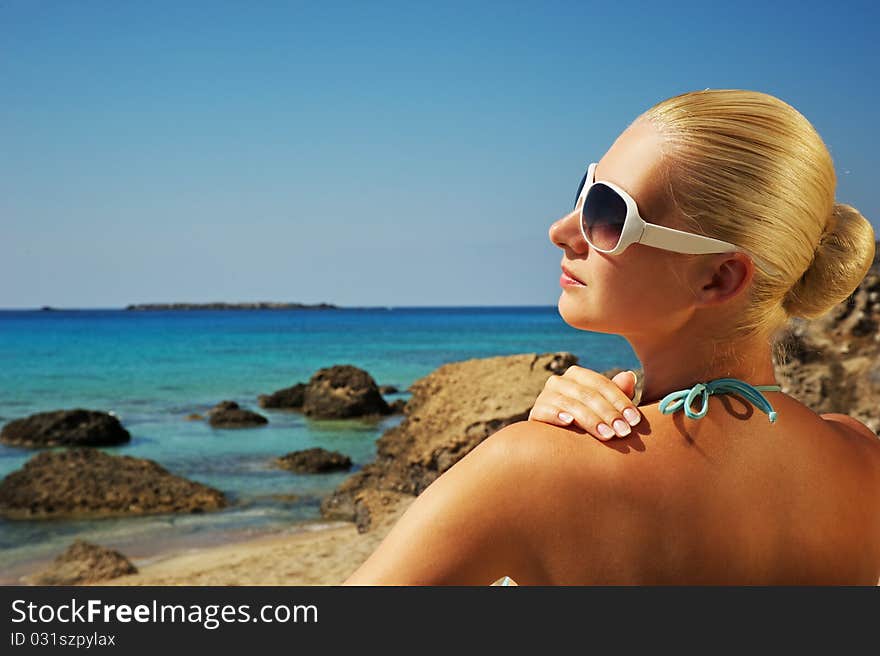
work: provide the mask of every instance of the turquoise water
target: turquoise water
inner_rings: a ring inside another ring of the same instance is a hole
[[[131,443],[104,451],[154,459],[173,473],[222,489],[233,503],[226,510],[198,515],[173,515],[95,520],[0,520],[0,572],[10,573],[23,563],[55,556],[76,536],[146,556],[162,545],[202,544],[225,540],[230,534],[277,530],[320,518],[319,501],[352,472],[304,475],[274,468],[270,460],[291,451],[318,446],[348,454],[355,464],[354,471],[375,458],[375,439],[403,418],[395,414],[375,424],[354,420],[309,420],[299,413],[259,409],[256,396],[309,379],[318,368],[347,363],[367,370],[380,385],[392,384],[402,392],[387,399],[408,398],[406,387],[448,361],[529,352],[571,351],[578,356],[581,365],[595,370],[639,366],[627,343],[621,337],[574,330],[563,322],[555,306],[543,307],[439,308],[375,308],[330,310],[137,312],[120,310],[0,311],[0,424],[41,411],[77,407],[114,412],[132,435]],[[268,426],[220,431],[200,421],[185,421],[186,414],[205,411],[223,399],[231,399],[270,418]],[[21,467],[36,451],[0,446],[0,478]]]

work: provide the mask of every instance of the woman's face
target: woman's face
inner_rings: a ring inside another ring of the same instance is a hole
[[[634,243],[618,255],[609,255],[592,249],[581,234],[578,208],[550,226],[549,237],[563,252],[561,263],[574,277],[583,282],[584,286],[563,285],[558,304],[560,315],[569,325],[580,329],[626,336],[649,333],[656,337],[676,330],[691,317],[694,311],[694,296],[688,276],[696,257]],[[638,120],[622,133],[597,164],[595,180],[612,182],[624,189],[635,199],[641,216],[648,222],[679,228],[670,217],[672,206],[658,170],[661,159],[660,136],[647,120]]]

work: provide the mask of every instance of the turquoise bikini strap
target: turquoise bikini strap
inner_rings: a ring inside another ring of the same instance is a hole
[[[781,391],[781,386],[775,385],[753,386],[738,379],[732,378],[721,378],[704,383],[697,383],[691,388],[673,392],[665,396],[660,403],[659,408],[663,414],[671,414],[683,407],[687,416],[693,419],[699,419],[706,415],[708,408],[708,398],[711,394],[734,393],[740,394],[767,414],[771,423],[776,421],[777,415],[768,400],[758,390],[771,391]],[[698,395],[702,395],[702,407],[696,414],[691,407],[694,400]]]

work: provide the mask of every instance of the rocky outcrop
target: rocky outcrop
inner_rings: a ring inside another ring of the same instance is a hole
[[[284,388],[267,395],[259,395],[258,402],[261,408],[282,409],[294,409],[298,410],[302,408],[307,385],[304,383],[297,383],[290,387]]]
[[[850,297],[822,317],[812,320],[794,319],[780,343],[775,362],[776,376],[784,392],[798,399],[817,413],[841,413],[850,415],[867,425],[876,433],[880,433],[880,261],[880,243],[878,243],[874,263],[863,281]]]
[[[348,418],[390,414],[392,410],[380,393],[376,382],[368,372],[351,365],[335,365],[317,371],[311,378],[305,390],[302,408],[304,415],[314,418]]]
[[[389,406],[393,414],[405,413],[407,402],[405,399],[396,399]]]
[[[383,385],[379,387],[380,393],[384,395],[387,394],[393,394],[398,392],[398,390],[395,386],[391,385]]]
[[[27,582],[33,585],[73,585],[99,582],[130,574],[135,574],[138,570],[123,554],[118,551],[77,539],[45,569],[27,578]]]
[[[316,447],[308,449],[292,452],[276,459],[276,464],[281,467],[299,473],[323,473],[350,469],[352,462],[349,456],[336,451],[329,451],[322,448]]]
[[[249,427],[267,424],[269,419],[255,412],[242,408],[234,401],[225,400],[219,403],[209,411],[209,422],[212,427],[219,428],[236,428]]]
[[[527,419],[531,408],[550,375],[563,373],[570,366],[577,363],[577,358],[569,353],[548,353],[492,357],[445,364],[413,384],[410,389],[413,395],[407,404],[405,420],[382,435],[377,442],[377,455],[375,460],[348,478],[331,494],[322,501],[321,512],[327,518],[356,521],[360,532],[368,531],[391,508],[396,509],[419,494],[444,472],[488,436],[507,425]]]
[[[39,413],[7,423],[0,433],[0,442],[14,446],[32,448],[41,448],[61,446],[108,446],[122,444],[130,441],[131,436],[114,415],[104,412],[78,408],[70,410],[59,410]]]
[[[12,519],[41,519],[63,517],[79,518],[166,513],[188,513],[208,511],[226,507],[227,501],[222,491],[172,474],[154,461],[128,456],[109,455],[98,449],[75,448],[67,450],[42,452],[31,458],[22,468],[7,475],[0,483],[0,516]]]

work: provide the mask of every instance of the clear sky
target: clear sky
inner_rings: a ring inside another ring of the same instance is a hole
[[[221,2],[158,2],[2,0],[0,15],[0,307],[120,307],[130,303],[270,300],[359,306],[444,305],[551,305],[557,302],[560,252],[547,238],[548,226],[569,210],[585,164],[599,159],[635,116],[663,98],[699,88],[748,88],[771,93],[796,107],[812,122],[830,148],[838,176],[838,200],[853,204],[880,227],[877,127],[880,11],[875,2],[666,2]]]

